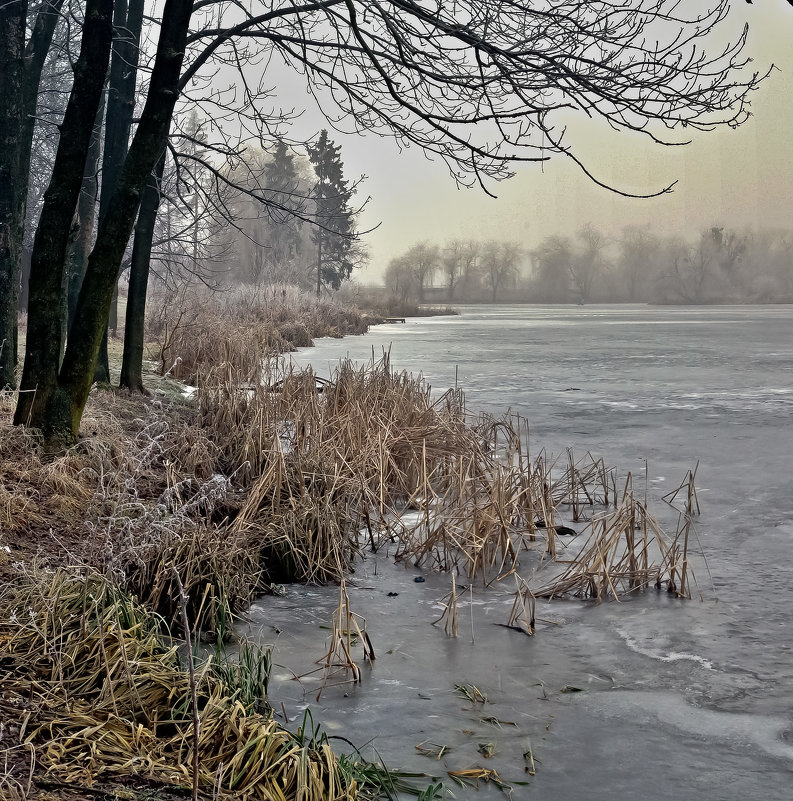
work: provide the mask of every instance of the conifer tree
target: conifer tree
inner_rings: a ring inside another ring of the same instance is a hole
[[[317,177],[314,193],[316,205],[317,228],[312,234],[312,241],[317,245],[316,280],[316,293],[319,298],[323,284],[338,290],[343,281],[349,278],[353,269],[352,248],[355,237],[355,212],[350,206],[350,200],[353,193],[343,175],[343,166],[340,154],[340,148],[329,139],[327,130],[322,129],[316,145],[309,147],[309,155]]]
[[[302,220],[292,211],[300,205],[299,190],[300,179],[294,163],[294,156],[284,142],[279,140],[272,157],[265,167],[264,172],[265,186],[267,190],[268,213],[272,224],[267,231],[265,246],[270,248],[268,261],[274,265],[281,265],[298,257],[301,246],[300,230],[302,226]]]

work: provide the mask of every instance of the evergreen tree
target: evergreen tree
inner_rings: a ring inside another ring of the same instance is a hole
[[[272,160],[267,163],[264,170],[265,185],[267,189],[268,212],[271,224],[267,233],[265,245],[270,248],[268,260],[272,265],[281,266],[295,259],[299,254],[301,247],[300,229],[303,223],[293,211],[300,210],[299,177],[294,161],[294,156],[283,141],[279,141],[273,154]]]
[[[312,235],[312,240],[317,246],[317,271],[316,290],[318,298],[323,284],[331,286],[335,290],[340,288],[342,282],[350,277],[354,264],[352,256],[355,233],[355,213],[348,204],[355,189],[350,189],[343,175],[343,166],[340,155],[340,147],[329,140],[327,130],[323,129],[315,146],[309,146],[309,155],[317,177],[314,193],[315,197],[317,226]]]

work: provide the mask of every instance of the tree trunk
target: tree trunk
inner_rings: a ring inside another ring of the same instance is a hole
[[[93,372],[118,271],[135,221],[141,196],[157,160],[165,148],[173,110],[178,96],[179,80],[193,0],[165,0],[157,52],[151,75],[146,103],[106,215],[100,223],[95,246],[90,256],[58,382],[58,388],[44,404],[37,397],[32,416],[33,424],[43,429],[48,438],[75,441],[92,382]]]
[[[158,161],[154,173],[149,180],[143,194],[136,224],[131,261],[125,325],[123,359],[121,371],[120,386],[132,392],[146,393],[142,378],[142,366],[144,343],[145,313],[150,261],[155,225],[160,199],[160,187],[165,161],[164,153]]]
[[[102,187],[100,201],[99,218],[101,222],[106,214],[118,180],[128,148],[135,101],[135,92],[140,40],[143,18],[143,0],[125,0],[115,0],[114,17],[114,42],[110,68],[102,173]],[[95,376],[96,381],[109,382],[108,330],[103,335]],[[117,326],[117,305],[118,293],[116,289],[111,300],[107,327],[115,334]]]
[[[95,122],[83,178],[83,182],[77,208],[79,230],[70,249],[67,263],[68,279],[67,301],[68,315],[67,331],[72,322],[92,243],[96,216],[96,204],[98,192],[98,182],[97,178],[102,142],[102,136],[104,103],[100,101],[100,106]]]
[[[42,71],[63,0],[44,1],[37,15],[26,47],[25,42],[25,28],[28,5],[27,0],[0,3],[0,388],[15,385],[14,371],[17,361],[17,317],[29,170],[38,91]]]
[[[23,242],[21,262],[22,262],[18,305],[19,312],[26,312],[28,304],[30,270],[31,256],[31,247],[25,247]]]
[[[87,0],[80,54],[74,68],[74,82],[61,127],[60,137],[51,180],[45,195],[32,253],[25,363],[20,386],[20,393],[14,420],[18,424],[29,421],[37,426],[35,408],[43,408],[56,388],[62,341],[60,309],[66,258],[72,224],[81,188],[85,165],[108,64],[112,31],[112,0]]]
[[[318,238],[317,261],[317,272],[316,295],[317,299],[319,300],[321,296],[322,276],[322,246],[323,240],[322,231],[320,231]]]
[[[21,261],[21,233],[24,221],[20,167],[20,139],[24,114],[24,47],[26,27],[27,1],[0,4],[0,153],[0,268],[0,374],[0,389],[15,386],[15,370],[17,359],[17,313],[20,265]]]

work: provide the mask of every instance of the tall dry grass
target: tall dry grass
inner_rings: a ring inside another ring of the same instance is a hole
[[[42,766],[66,786],[90,786],[99,779],[123,780],[134,777],[182,787],[195,784],[203,797],[238,797],[339,801],[356,798],[356,782],[341,767],[328,742],[285,730],[272,716],[251,711],[239,698],[238,688],[223,681],[223,672],[213,671],[211,657],[194,670],[195,693],[177,644],[171,644],[152,613],[96,572],[81,575],[62,571],[29,576],[29,580],[5,589],[0,599],[0,659],[14,677],[4,697],[15,696],[25,721],[21,739],[34,745]],[[23,792],[23,780],[6,773],[5,790]]]
[[[201,371],[226,364],[243,374],[252,373],[263,357],[311,345],[313,338],[365,333],[368,324],[357,308],[336,302],[320,300],[292,286],[278,285],[228,289],[225,293],[193,289],[188,293],[159,293],[152,299],[147,316],[147,336],[151,343],[150,354],[160,365],[160,370],[188,383],[197,383]]]
[[[474,418],[467,413],[463,393],[455,389],[435,399],[423,381],[392,369],[387,354],[365,366],[343,361],[326,382],[318,383],[311,370],[295,371],[276,360],[262,360],[248,374],[235,369],[230,361],[203,373],[199,382],[197,418],[188,428],[199,428],[210,444],[201,450],[216,454],[212,469],[233,476],[245,495],[240,508],[228,518],[229,530],[257,547],[267,581],[342,581],[356,553],[389,537],[396,545],[396,558],[440,570],[458,569],[487,583],[515,571],[521,558],[548,558],[569,563],[571,549],[560,555],[565,528],[554,521],[563,513],[581,527],[591,525],[595,557],[585,551],[573,560],[583,576],[593,576],[598,559],[605,558],[613,576],[625,576],[629,592],[669,579],[674,567],[658,525],[628,486],[618,498],[615,471],[588,454],[576,462],[571,452],[552,462],[543,451],[533,458],[529,452],[528,422],[516,416]],[[182,439],[187,445],[175,454],[175,461],[194,471],[195,433]],[[623,592],[588,592],[581,583],[560,584],[556,594],[576,593],[598,598]],[[641,524],[659,531],[650,543],[634,536],[632,526]],[[617,556],[617,539],[627,556]]]

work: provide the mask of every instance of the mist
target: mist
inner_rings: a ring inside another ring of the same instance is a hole
[[[444,163],[429,159],[415,148],[399,150],[391,139],[334,134],[344,150],[347,176],[367,175],[359,194],[371,197],[360,220],[360,230],[374,229],[365,237],[371,254],[370,265],[356,277],[363,283],[381,284],[388,264],[415,243],[429,239],[441,244],[454,239],[517,241],[526,252],[534,250],[549,236],[570,236],[589,223],[614,239],[624,227],[650,227],[657,236],[696,240],[703,230],[721,226],[751,235],[787,227],[793,208],[790,189],[793,185],[793,86],[793,12],[784,0],[769,0],[751,5],[742,2],[731,5],[732,30],[737,36],[745,22],[749,27],[746,55],[753,60],[746,68],[762,73],[772,64],[776,67],[752,98],[752,117],[741,127],[702,133],[685,129],[669,135],[682,145],[663,147],[638,134],[619,133],[585,122],[571,122],[566,135],[599,180],[627,193],[652,194],[672,185],[670,192],[648,199],[626,198],[595,185],[570,161],[557,157],[541,165],[523,165],[510,180],[487,186],[497,197],[490,197],[480,188],[457,188]],[[298,123],[307,129],[319,124],[319,113],[310,109]]]

